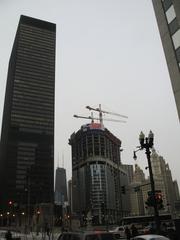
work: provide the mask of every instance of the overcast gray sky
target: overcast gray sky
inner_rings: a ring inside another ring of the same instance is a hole
[[[85,108],[86,104],[97,108],[100,102],[103,109],[129,116],[127,123],[106,122],[105,126],[122,141],[122,162],[128,164],[134,164],[132,152],[138,144],[138,136],[142,129],[147,135],[150,129],[155,133],[155,147],[159,154],[163,156],[169,164],[172,171],[173,178],[180,182],[179,170],[180,166],[180,128],[174,98],[154,13],[151,0],[37,0],[18,0],[14,1],[2,0],[0,4],[0,27],[1,31],[0,46],[0,115],[2,119],[2,112],[7,75],[8,63],[19,19],[21,14],[52,22],[57,23],[56,76],[56,110],[55,117],[56,121],[55,136],[55,165],[58,166],[58,157],[62,167],[62,157],[64,153],[64,166],[67,170],[67,178],[71,178],[71,150],[67,140],[73,132],[78,130],[81,125],[90,121],[72,118],[73,114],[85,115],[89,116],[89,112]],[[139,152],[137,163],[143,168],[148,164],[144,152]]]

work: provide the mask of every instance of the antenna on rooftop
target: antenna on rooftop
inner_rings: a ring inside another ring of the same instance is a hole
[[[64,168],[64,151],[62,154],[62,168]]]

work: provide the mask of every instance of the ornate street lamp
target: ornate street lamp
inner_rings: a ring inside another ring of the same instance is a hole
[[[136,160],[137,158],[136,153],[137,151],[145,149],[145,153],[147,157],[148,163],[149,172],[151,188],[151,192],[153,201],[154,212],[154,216],[157,229],[158,233],[160,229],[160,222],[158,210],[157,204],[155,196],[155,187],[153,175],[151,163],[151,153],[150,149],[153,147],[154,141],[154,134],[150,130],[148,137],[145,137],[144,132],[143,134],[142,130],[139,136],[139,139],[140,145],[139,149],[135,151],[134,152],[133,158]]]

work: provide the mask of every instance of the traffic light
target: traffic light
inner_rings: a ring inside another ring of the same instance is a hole
[[[140,191],[140,186],[136,186],[135,188],[134,186],[134,192],[136,192]]]
[[[126,189],[125,186],[121,186],[121,193],[124,194],[126,193]]]
[[[10,199],[8,202],[9,207],[10,205],[11,207],[13,203]]]
[[[148,207],[153,207],[155,205],[155,201],[154,197],[151,190],[150,192],[149,190],[148,195],[148,197],[146,201],[147,202],[145,202]]]
[[[159,210],[164,208],[163,201],[163,197],[161,192],[160,191],[155,193],[155,197],[157,205],[157,206]]]
[[[146,202],[145,202],[148,207],[152,207],[156,205],[154,204],[157,204],[157,207],[159,210],[164,208],[163,203],[163,199],[161,191],[155,191],[155,199],[152,193],[152,191],[149,191],[148,193],[148,197]]]
[[[145,201],[147,202],[145,202],[148,207],[153,207],[155,205],[155,201],[153,195],[149,195],[151,196],[148,196],[147,200]]]

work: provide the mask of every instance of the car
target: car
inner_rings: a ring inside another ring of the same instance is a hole
[[[125,226],[119,226],[115,227],[108,231],[115,234],[116,239],[119,238],[123,237],[123,239],[126,235],[125,234]]]
[[[114,240],[116,239],[113,233],[102,231],[87,231],[85,232],[64,232],[61,234],[60,235],[57,240]]]
[[[152,234],[148,234],[146,235],[141,235],[131,238],[131,240],[170,240],[170,239],[166,237],[161,235]]]
[[[10,230],[12,237],[12,239],[15,240],[19,240],[20,238],[20,233],[19,232],[11,231]],[[6,236],[5,236],[7,232],[7,230],[0,230],[0,240],[5,240],[6,238]]]

